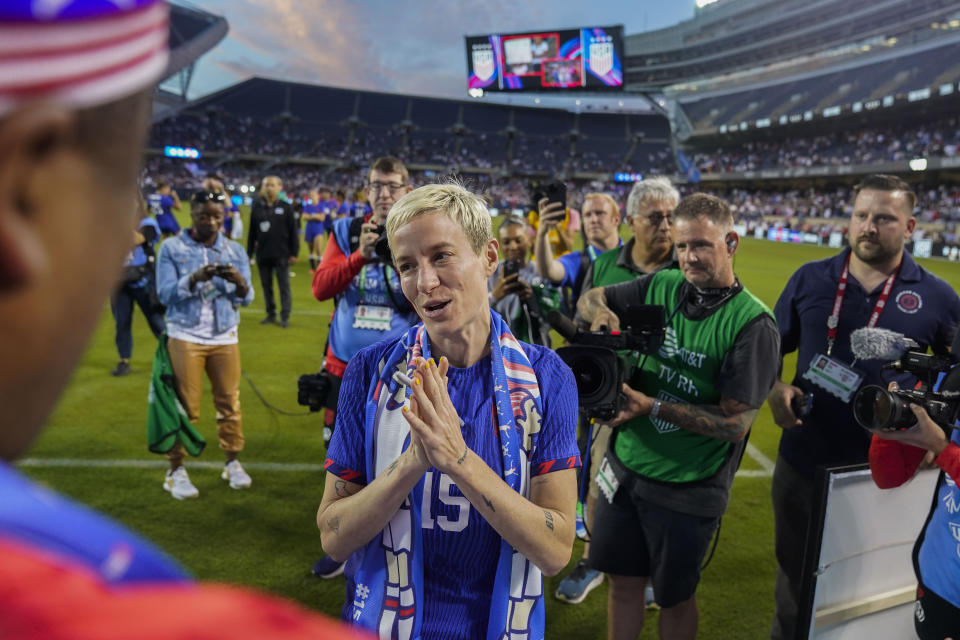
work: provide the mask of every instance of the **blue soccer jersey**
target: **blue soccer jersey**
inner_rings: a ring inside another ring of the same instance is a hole
[[[428,472],[421,504],[421,524],[423,536],[424,593],[422,638],[467,639],[485,639],[501,538],[469,502],[448,476],[433,468]],[[580,462],[576,440],[577,398],[575,382],[571,372],[555,353],[545,348],[521,343],[538,377],[543,405],[543,416],[539,441],[531,462],[531,473],[535,475],[578,467]],[[339,397],[336,428],[328,450],[327,470],[347,480],[362,483],[365,478],[364,431],[363,418],[368,384],[376,377],[376,364],[393,342],[381,342],[359,352],[347,366]],[[491,365],[488,357],[468,368],[449,368],[448,389],[453,403],[464,422],[463,433],[467,446],[500,475],[504,471],[495,419]],[[348,606],[353,604],[353,582],[348,575]]]

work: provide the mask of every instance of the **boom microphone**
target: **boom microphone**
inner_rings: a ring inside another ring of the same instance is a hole
[[[555,330],[568,341],[573,341],[578,334],[578,330],[575,324],[566,316],[556,309],[549,311],[546,317],[547,321],[551,326]]]
[[[900,333],[882,328],[862,328],[851,332],[851,349],[856,359],[867,360],[877,359],[888,361],[898,360],[905,353],[913,349],[919,349],[919,344]]]

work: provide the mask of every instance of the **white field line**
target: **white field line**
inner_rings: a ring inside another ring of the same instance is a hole
[[[333,314],[330,311],[314,310],[309,309],[305,310],[291,309],[291,315],[314,316],[329,317]],[[262,315],[265,313],[265,309],[261,308],[256,308],[244,307],[239,310],[241,314],[248,315]]]
[[[15,463],[21,467],[52,468],[131,468],[136,469],[151,468],[168,468],[168,462],[164,459],[80,459],[58,458],[26,458]],[[314,472],[324,472],[324,465],[308,463],[280,463],[243,461],[244,468],[255,471]],[[770,470],[738,470],[735,476],[746,478],[772,478],[772,465]],[[211,469],[222,469],[223,462],[189,461],[185,462],[188,468]],[[764,460],[769,461],[764,455]]]
[[[775,465],[775,463],[756,447],[752,443],[748,442],[746,446],[746,454],[761,466],[768,477],[772,477]]]
[[[167,468],[169,464],[166,459],[159,457],[155,459],[82,459],[56,458],[27,458],[16,462],[17,466],[24,467],[39,467],[100,468]],[[253,462],[243,461],[244,468],[257,471],[274,471],[317,472],[325,470],[322,464],[302,463],[287,463]],[[225,464],[221,462],[199,461],[191,461],[187,460],[185,465],[190,468],[213,469],[222,469]]]

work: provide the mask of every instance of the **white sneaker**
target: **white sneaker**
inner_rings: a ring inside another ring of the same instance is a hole
[[[250,477],[245,471],[240,464],[238,460],[233,460],[227,464],[221,474],[221,478],[228,481],[231,488],[236,490],[249,488],[253,482]]]
[[[181,500],[199,497],[199,492],[191,482],[186,470],[183,466],[179,466],[176,470],[172,471],[168,470],[163,485],[164,490],[168,491],[175,499]]]

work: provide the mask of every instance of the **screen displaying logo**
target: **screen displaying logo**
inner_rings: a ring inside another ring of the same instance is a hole
[[[597,75],[603,76],[610,72],[613,68],[614,58],[613,42],[608,41],[606,42],[595,42],[590,44],[589,49],[589,59],[590,69]]]
[[[491,79],[496,71],[495,67],[494,56],[492,48],[488,46],[476,46],[475,44],[472,54],[474,74],[482,81],[486,81]]]

